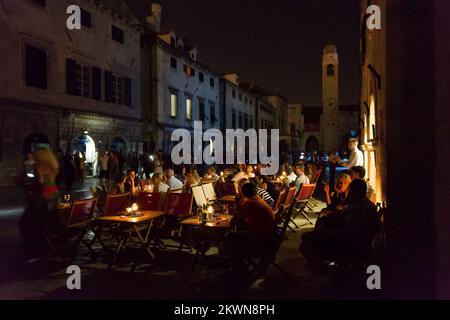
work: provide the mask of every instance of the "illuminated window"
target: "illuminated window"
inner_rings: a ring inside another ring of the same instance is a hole
[[[187,65],[184,65],[184,71],[185,75],[190,76],[195,76],[195,69],[194,69],[191,67]]]
[[[368,136],[370,140],[375,139],[376,139],[376,124],[375,105],[375,99],[373,95],[371,95],[369,101],[369,131]]]
[[[368,123],[367,119],[367,115],[365,114],[364,113],[363,120],[364,124],[363,129],[364,127],[363,131],[364,135],[363,140],[364,138],[364,143],[367,143],[368,142],[368,138],[366,137],[368,137],[367,126],[368,128],[367,123]]]
[[[192,118],[192,99],[190,98],[186,98],[186,118],[187,120],[191,120]]]
[[[178,100],[177,93],[173,92],[171,92],[170,97],[171,108],[170,109],[170,116],[173,117],[177,117],[178,113]]]

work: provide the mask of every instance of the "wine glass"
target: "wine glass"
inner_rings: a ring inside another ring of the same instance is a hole
[[[66,206],[70,205],[69,204],[71,199],[71,195],[69,194],[64,194],[65,207]]]

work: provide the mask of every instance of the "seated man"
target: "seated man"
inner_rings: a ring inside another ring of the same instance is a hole
[[[172,169],[167,169],[165,172],[165,176],[167,185],[168,185],[171,190],[181,189],[183,188],[183,184],[179,179],[175,177],[174,172]]]
[[[303,184],[309,184],[310,182],[309,178],[305,175],[304,170],[305,172],[305,167],[303,163],[297,163],[294,168],[294,171],[296,175],[295,186],[297,190],[298,191]]]
[[[287,166],[286,171],[287,176],[286,177],[283,181],[286,186],[288,187],[292,186],[295,182],[297,178],[297,176],[294,171],[294,170],[291,166]]]
[[[248,165],[245,167],[245,171],[239,171],[232,179],[233,182],[239,183],[239,181],[243,179],[247,179],[254,178],[255,176],[255,174],[253,172],[253,167],[252,165]]]
[[[366,195],[367,191],[367,185],[363,180],[357,179],[350,184],[348,197],[346,202],[348,206],[342,210],[318,219],[314,231],[307,232],[303,234],[300,246],[300,251],[311,264],[318,266],[322,265],[325,260],[332,260],[340,256],[348,256],[356,259],[365,257],[370,253],[372,241],[380,221],[375,205],[369,201]]]
[[[163,179],[162,174],[155,173],[152,177],[152,181],[154,186],[154,192],[158,192],[163,193],[168,192],[169,188],[169,186],[163,182]]]
[[[264,202],[257,194],[256,187],[253,183],[246,183],[242,185],[242,193],[243,199],[239,202],[238,210],[230,224],[237,227],[237,233],[230,233],[227,237],[225,245],[225,251],[230,258],[233,268],[233,275],[238,276],[244,276],[246,269],[244,259],[250,255],[256,247],[265,247],[269,246],[273,243],[277,229],[274,212],[271,207]]]

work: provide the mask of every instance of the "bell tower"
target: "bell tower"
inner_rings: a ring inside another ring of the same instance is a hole
[[[325,151],[330,151],[339,147],[339,134],[340,130],[339,115],[339,67],[339,63],[337,50],[336,46],[329,44],[323,49],[322,72],[322,104],[323,108],[321,126],[321,131],[323,146],[322,146]]]

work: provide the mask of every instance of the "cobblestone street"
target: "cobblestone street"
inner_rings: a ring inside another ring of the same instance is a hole
[[[333,278],[310,269],[298,249],[301,233],[312,228],[304,219],[298,218],[295,223],[303,226],[294,232],[288,232],[288,239],[283,244],[276,261],[290,274],[289,279],[284,279],[275,267],[268,270],[271,281],[257,282],[250,288],[245,290],[237,286],[226,284],[220,276],[225,270],[222,262],[206,260],[200,262],[192,274],[189,270],[194,254],[187,251],[179,253],[175,250],[163,250],[157,252],[157,260],[154,264],[142,263],[132,274],[126,255],[122,259],[124,264],[116,266],[111,270],[106,270],[110,256],[103,254],[93,257],[81,246],[76,260],[72,262],[57,258],[46,262],[24,263],[22,259],[23,249],[18,227],[18,223],[23,209],[18,204],[19,199],[14,199],[13,194],[17,195],[17,190],[10,189],[10,194],[2,193],[2,207],[0,214],[0,299],[221,299],[307,299],[344,297],[341,291],[343,287],[339,285],[339,292],[335,291]],[[66,267],[71,264],[80,265],[82,272],[82,290],[68,290],[66,286]],[[360,291],[349,281],[350,290],[346,290],[346,295],[355,298],[370,297],[367,290]],[[93,179],[77,186],[77,197],[87,196],[89,187],[97,181]],[[320,204],[315,208],[319,210],[324,204]],[[212,248],[208,255],[216,253]],[[100,245],[96,249],[101,252]]]

